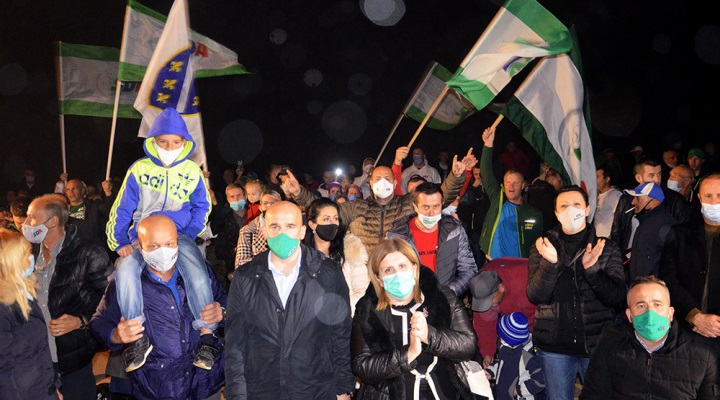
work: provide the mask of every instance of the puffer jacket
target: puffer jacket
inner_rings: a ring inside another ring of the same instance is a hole
[[[227,400],[250,399],[272,399],[335,400],[339,394],[352,392],[355,380],[350,367],[349,347],[351,324],[348,288],[341,270],[337,264],[318,251],[301,244],[301,264],[298,278],[284,306],[279,296],[272,272],[268,266],[269,250],[257,255],[251,261],[235,270],[228,297],[226,332],[226,384],[224,395]]]
[[[616,309],[624,304],[627,290],[620,251],[615,243],[606,239],[603,250],[596,264],[587,269],[582,266],[582,257],[588,244],[597,245],[598,240],[593,225],[588,223],[585,236],[577,254],[567,254],[559,236],[561,229],[559,225],[547,232],[547,237],[558,252],[558,262],[553,264],[542,257],[534,245],[530,251],[527,287],[527,297],[533,303],[538,305],[534,319],[533,342],[538,347],[557,345],[561,304],[557,297],[567,299],[564,304],[574,310],[573,316],[579,306],[584,328],[585,354],[590,355],[596,344],[597,340],[605,326],[612,323],[615,317]],[[561,274],[572,274],[574,289],[571,298],[559,288],[556,284]]]
[[[489,255],[500,218],[503,205],[505,200],[503,187],[497,180],[493,172],[492,166],[493,148],[483,147],[480,165],[484,188],[486,193],[490,199],[490,207],[484,220],[479,245],[484,254]],[[542,212],[524,200],[516,207],[516,212],[519,252],[521,258],[527,258],[531,247],[543,231],[544,222]]]
[[[207,222],[211,209],[211,201],[200,167],[189,158],[195,147],[193,140],[179,115],[178,122],[164,113],[157,117],[150,130],[143,146],[146,156],[138,160],[130,166],[111,210],[106,228],[108,247],[114,251],[135,241],[137,237],[136,226],[140,220],[150,215],[159,214],[166,215],[175,222],[178,232],[194,239],[205,231]],[[176,160],[170,166],[165,167],[159,157],[154,144],[154,137],[168,133],[180,135],[186,140],[184,148]]]
[[[460,221],[451,216],[443,215],[438,224],[438,242],[436,264],[436,274],[440,284],[449,287],[459,298],[467,291],[470,285],[470,281],[477,273],[477,266],[469,245],[468,237]],[[393,225],[387,237],[399,237],[411,244],[417,253],[409,226],[410,221],[418,214],[414,213],[406,217],[398,220]]]
[[[0,281],[0,360],[0,398],[4,400],[39,399],[57,399],[57,389],[60,385],[60,381],[55,374],[48,343],[48,336],[46,324],[41,310],[36,301],[30,301],[31,308],[27,321],[11,294],[16,292],[17,288],[10,287],[8,282]]]
[[[358,237],[347,231],[343,240],[344,260],[342,267],[343,274],[349,289],[349,296],[351,308],[351,315],[354,315],[355,306],[357,302],[365,293],[370,282],[367,268],[368,254],[364,246]]]
[[[379,204],[374,197],[339,204],[339,216],[341,221],[349,226],[349,231],[361,239],[367,250],[368,254],[385,238],[393,222],[415,212],[412,203],[412,195],[395,196],[384,206]],[[465,178],[464,173],[461,177],[457,177],[453,174],[449,174],[441,187],[443,194],[443,208],[455,200],[459,193]],[[297,204],[307,207],[316,197],[309,191],[301,186],[300,194],[293,197]]]
[[[130,373],[134,397],[138,399],[204,399],[218,392],[224,382],[224,355],[222,342],[219,343],[219,350],[213,368],[209,371],[195,367],[193,363],[200,339],[200,332],[192,327],[193,316],[186,300],[185,283],[178,272],[176,286],[180,302],[179,307],[170,288],[154,279],[148,269],[144,268],[141,275],[142,294],[144,305],[143,310],[146,320],[144,324],[145,332],[153,348],[144,366]],[[122,345],[112,343],[111,336],[122,315],[118,304],[116,285],[114,279],[108,286],[104,298],[91,322],[91,328],[98,340],[111,350],[121,349]],[[208,265],[208,273],[214,300],[224,307],[226,303],[226,293]]]
[[[80,239],[75,226],[67,225],[63,246],[57,256],[56,263],[49,287],[48,306],[51,318],[56,319],[65,314],[84,318],[89,322],[99,303],[108,284],[108,276],[115,270],[106,251],[98,246]],[[77,329],[64,335],[55,337],[60,375],[64,375],[77,370],[91,363],[96,351],[97,344],[89,329]],[[39,256],[40,244],[33,244],[33,254],[36,260]]]
[[[404,378],[403,374],[413,369],[416,362],[407,363],[407,346],[398,347],[394,345],[394,332],[388,329],[392,326],[390,308],[379,312],[375,309],[378,299],[372,284],[362,299],[358,302],[353,320],[353,327],[351,348],[353,371],[362,384],[355,398],[365,400],[394,400],[406,398]],[[443,359],[453,385],[462,399],[474,399],[469,389],[461,383],[454,368],[454,363],[469,360],[476,354],[476,338],[464,307],[450,289],[440,286],[434,273],[426,267],[421,267],[420,282],[427,314],[428,330],[428,346],[423,345],[424,351]]]
[[[638,340],[631,324],[623,326],[610,325],[601,336],[596,350],[591,357],[579,399],[586,400],[626,399],[631,400],[658,399],[677,400],[704,399],[720,399],[720,388],[718,380],[718,360],[717,351],[707,339],[683,330],[674,322],[671,327],[664,345],[653,353],[648,353]]]

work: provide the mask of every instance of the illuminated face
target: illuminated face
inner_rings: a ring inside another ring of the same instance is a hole
[[[262,196],[260,203],[260,208],[259,206],[260,211],[265,211],[273,204],[279,201],[275,196],[268,194]]]
[[[268,238],[273,238],[283,233],[294,239],[303,239],[306,228],[303,224],[302,219],[302,214],[298,207],[294,205],[284,204],[281,203],[272,207],[266,212],[265,223],[265,227]]]
[[[659,165],[654,167],[647,165],[643,165],[635,176],[637,182],[640,184],[648,182],[652,182],[660,186],[661,176],[661,168]]]
[[[701,203],[706,204],[720,204],[720,178],[714,178],[712,179],[705,179],[702,183],[700,187],[698,196]]]
[[[597,187],[599,192],[603,192],[606,190],[609,185],[609,181],[604,175],[604,170],[601,169],[596,171]]]
[[[234,188],[226,190],[226,195],[228,203],[229,202],[235,202],[246,199],[245,198],[245,194],[242,189],[238,188]]]
[[[314,230],[318,225],[322,225],[339,224],[339,220],[338,213],[336,208],[332,206],[327,206],[320,209],[316,218],[315,221],[309,221],[308,224],[310,228]]]
[[[169,151],[176,150],[184,146],[185,140],[182,136],[175,134],[163,134],[155,137],[155,142],[158,146],[164,150]]]
[[[173,248],[173,249],[178,247],[177,233],[167,229],[144,229],[138,231],[138,238],[143,250],[147,252],[150,252],[161,247]]]
[[[255,183],[252,184],[248,183],[245,187],[247,194],[247,198],[248,202],[253,203],[257,203],[260,199],[261,192],[261,188],[259,184],[255,184]]]
[[[69,200],[71,205],[78,205],[83,203],[85,190],[81,182],[77,180],[73,179],[68,181],[65,187],[64,191]]]
[[[362,195],[360,189],[356,187],[350,187],[348,190],[348,196],[355,196],[358,198],[362,197]]]
[[[436,193],[429,195],[423,193],[417,194],[417,205],[413,204],[416,212],[423,215],[428,216],[434,216],[439,215],[442,211],[442,197],[440,193]]]
[[[405,271],[414,271],[416,267],[403,253],[398,251],[387,254],[379,264],[377,277],[382,284],[382,280],[385,276],[392,275],[398,272]]]
[[[670,306],[670,298],[667,289],[656,283],[643,283],[632,288],[628,298],[628,307],[626,310],[626,315],[629,321],[632,322],[632,317],[643,314],[649,310],[652,310],[662,316],[668,317],[670,322],[673,320],[674,308]]]
[[[342,189],[341,187],[333,186],[328,191],[329,194],[332,195],[341,195],[342,193]]]
[[[508,200],[509,201],[515,204],[519,204],[521,202],[522,194],[522,190],[524,185],[524,181],[522,175],[517,173],[506,173],[503,182],[505,195]]]

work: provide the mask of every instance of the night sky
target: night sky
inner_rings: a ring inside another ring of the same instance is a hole
[[[191,28],[236,51],[242,64],[253,74],[197,80],[209,163],[215,181],[240,158],[246,162],[246,171],[263,172],[268,163],[282,163],[320,176],[322,170],[376,156],[427,64],[433,59],[454,71],[502,4],[494,0],[406,0],[398,23],[385,27],[372,22],[360,9],[367,6],[368,14],[391,10],[392,0],[283,0],[245,1],[189,0]],[[612,145],[624,154],[633,144],[640,144],[654,157],[678,138],[688,147],[720,140],[716,120],[720,75],[720,25],[717,15],[698,3],[670,1],[539,1],[567,26],[574,25],[578,33],[586,87],[590,96],[592,129],[595,152]],[[0,184],[16,183],[26,166],[33,168],[44,182],[54,182],[62,169],[54,60],[54,41],[120,47],[125,9],[124,1],[47,1],[5,0],[0,8],[0,158],[3,166]],[[95,183],[105,178],[111,119],[66,115],[65,120],[69,174]],[[483,109],[452,131],[423,130],[415,144],[424,148],[432,162],[441,147],[461,155],[472,145],[479,156],[482,129],[492,123],[496,116]],[[123,176],[130,163],[142,155],[141,140],[136,137],[139,121],[119,119],[111,175]],[[390,164],[396,146],[407,144],[419,123],[404,119],[380,162]],[[503,122],[498,129],[498,145],[519,133],[509,122]],[[166,15],[173,2],[169,0],[145,0],[143,4]],[[515,82],[499,95],[500,100],[511,95]]]

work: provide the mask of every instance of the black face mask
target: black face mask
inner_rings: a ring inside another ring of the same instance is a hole
[[[642,216],[646,214],[648,213],[646,212],[652,211],[646,207],[652,202],[652,199],[645,204],[645,205],[637,214],[636,212],[636,216]]]
[[[338,232],[339,226],[338,224],[330,224],[326,225],[316,225],[315,232],[318,236],[321,239],[328,242],[333,240]]]

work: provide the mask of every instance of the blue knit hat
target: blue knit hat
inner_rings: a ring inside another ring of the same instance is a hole
[[[147,137],[153,137],[168,134],[173,134],[178,135],[189,141],[193,141],[193,139],[189,132],[185,122],[180,114],[172,107],[168,107],[161,112],[155,119],[151,127],[148,132]]]
[[[501,339],[506,342],[509,346],[514,347],[523,343],[529,338],[529,328],[528,318],[520,312],[514,312],[512,313],[501,316],[497,325],[497,330]]]

